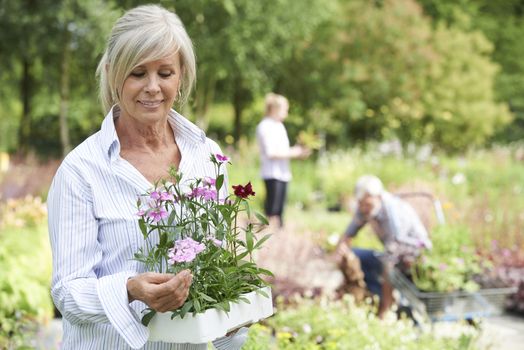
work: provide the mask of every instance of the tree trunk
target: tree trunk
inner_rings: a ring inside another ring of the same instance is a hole
[[[31,115],[32,82],[31,71],[32,65],[31,60],[27,57],[23,57],[22,62],[22,76],[20,88],[20,92],[21,96],[23,109],[18,130],[18,153],[23,156],[27,155],[29,148],[29,143],[31,131],[31,124],[32,120]]]
[[[213,78],[208,79],[205,83],[200,85],[201,89],[197,89],[196,96],[195,106],[196,123],[200,128],[206,131],[209,125],[209,119],[207,114],[212,103],[214,99],[216,78],[212,77]]]
[[[64,31],[64,37],[62,57],[60,89],[60,109],[59,116],[60,136],[62,148],[62,153],[64,158],[71,149],[68,121],[70,90],[70,72],[71,52],[70,48],[71,34],[66,25]]]

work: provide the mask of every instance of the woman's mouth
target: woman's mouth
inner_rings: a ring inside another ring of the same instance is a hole
[[[147,108],[156,108],[156,107],[160,106],[163,101],[163,100],[148,101],[142,100],[137,101],[142,105]]]

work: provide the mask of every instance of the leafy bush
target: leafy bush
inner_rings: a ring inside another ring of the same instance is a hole
[[[0,230],[0,268],[2,272],[0,276],[0,348],[20,348],[27,345],[32,332],[36,329],[36,324],[50,319],[53,315],[53,308],[49,290],[49,285],[51,277],[51,252],[45,227],[41,223],[39,227],[27,228],[4,228]]]
[[[250,330],[248,342],[244,345],[243,349],[250,350],[266,349],[297,350],[323,350],[380,349],[384,350],[403,349],[436,349],[475,349],[474,340],[477,335],[477,331],[470,327],[457,325],[456,338],[438,338],[431,333],[425,333],[414,327],[410,321],[406,320],[397,321],[393,315],[384,321],[375,317],[369,306],[356,306],[350,296],[338,301],[302,299],[296,308],[282,309],[275,316],[267,320],[267,326],[255,326]],[[274,334],[274,338],[268,340],[270,334]]]

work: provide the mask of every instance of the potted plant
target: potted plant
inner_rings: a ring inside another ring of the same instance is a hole
[[[258,267],[253,260],[253,253],[268,239],[269,235],[257,238],[256,234],[268,223],[264,215],[251,211],[248,198],[255,195],[251,184],[233,186],[233,194],[221,198],[221,193],[225,193],[225,178],[222,170],[229,162],[229,158],[220,154],[212,154],[210,158],[215,170],[215,177],[184,180],[182,174],[170,168],[170,179],[161,180],[147,193],[140,197],[137,203],[140,228],[144,238],[144,245],[135,255],[135,259],[144,263],[148,271],[156,271],[175,274],[185,269],[190,269],[194,277],[185,304],[173,312],[159,313],[150,309],[144,310],[142,322],[150,328],[150,340],[180,343],[204,343],[225,335],[228,331],[270,316],[273,312],[270,288],[261,276],[272,275],[270,271]],[[242,221],[240,213],[245,214]]]

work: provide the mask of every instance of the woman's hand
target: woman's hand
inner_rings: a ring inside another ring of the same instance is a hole
[[[187,269],[175,275],[171,274],[165,274],[149,272],[140,274],[128,279],[127,286],[129,301],[139,300],[145,303],[154,310],[160,312],[165,312],[176,309],[184,304],[188,296],[190,286],[192,282],[192,275]]]

